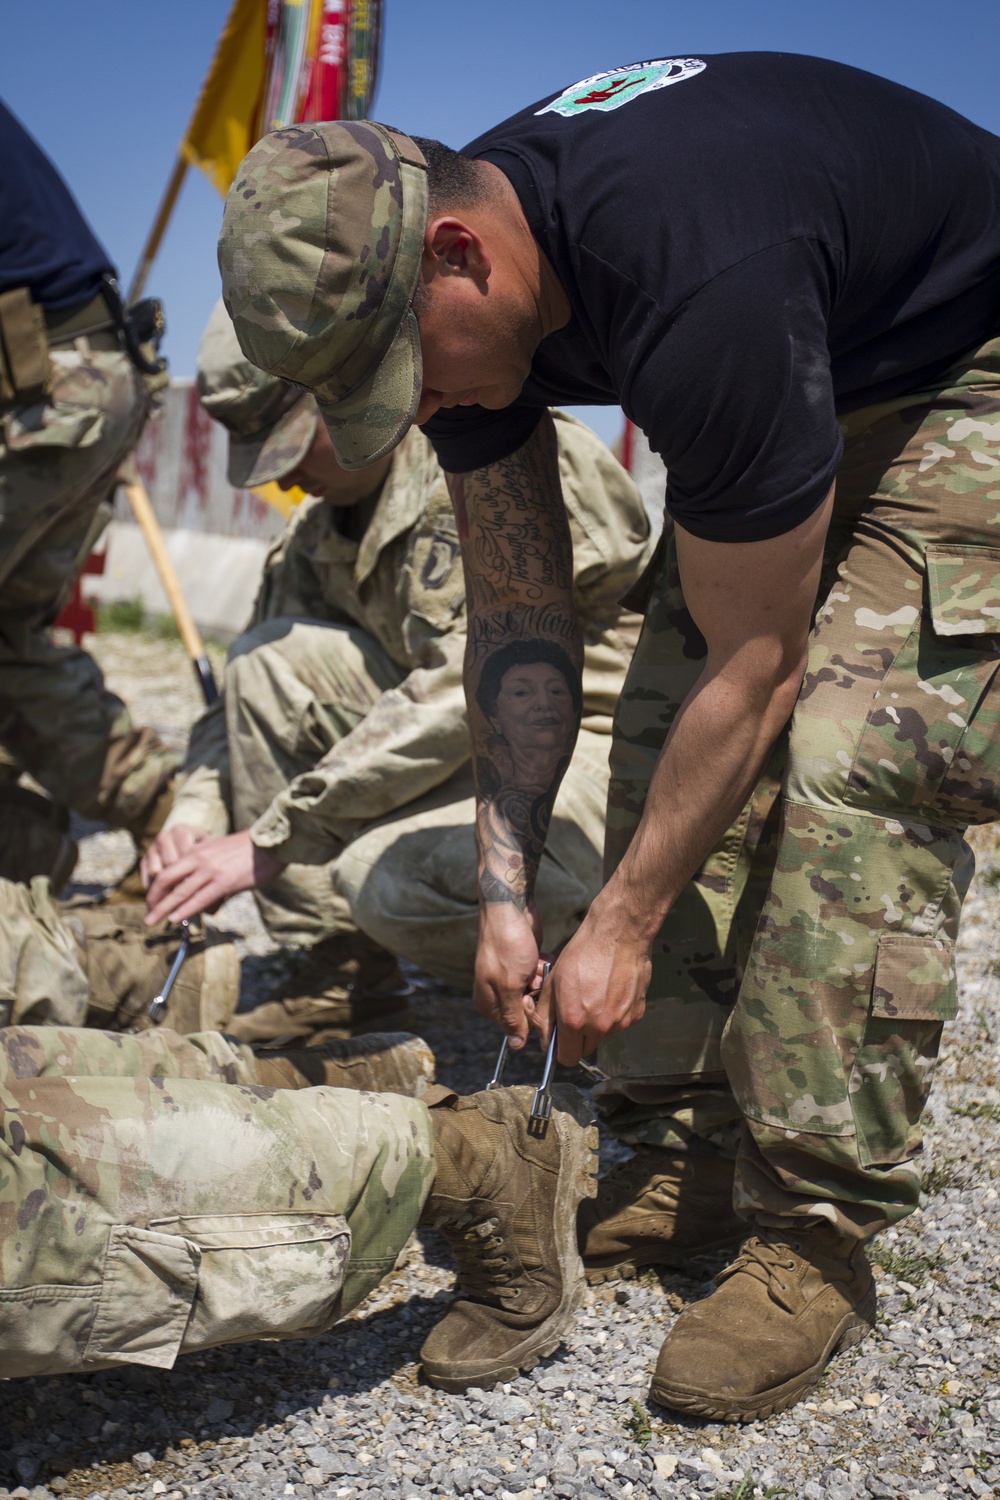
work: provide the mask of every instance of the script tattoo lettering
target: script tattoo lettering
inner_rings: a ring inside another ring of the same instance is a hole
[[[524,911],[530,902],[558,788],[572,753],[580,720],[582,645],[572,597],[572,546],[560,489],[557,450],[552,420],[547,414],[529,440],[513,455],[483,469],[449,478],[463,552],[469,625],[465,675],[477,792],[477,835],[480,853],[480,895],[483,902],[511,902]]]

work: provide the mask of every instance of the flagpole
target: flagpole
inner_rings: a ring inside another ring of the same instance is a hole
[[[148,236],[127,293],[127,303],[132,304],[139,298],[144,288],[149,272],[165,233],[189,165],[185,157],[179,153],[163,195],[157,214]]]

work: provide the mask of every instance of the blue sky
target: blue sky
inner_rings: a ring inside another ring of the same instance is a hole
[[[830,57],[860,66],[932,95],[1000,134],[1000,98],[995,81],[1000,45],[1000,4],[995,0],[964,0],[960,10],[933,0],[630,0],[468,0],[457,6],[430,0],[385,0],[385,45],[375,117],[458,146],[513,110],[590,74],[647,57],[735,50],[782,50]],[[0,93],[56,162],[127,283],[171,168],[176,149],[229,7],[229,0],[84,0],[36,0],[35,5],[5,6]],[[191,172],[148,287],[165,301],[169,331],[166,348],[174,374],[192,374],[199,336],[219,290],[214,247],[223,203],[200,173]],[[615,431],[609,423],[594,422],[606,437]]]

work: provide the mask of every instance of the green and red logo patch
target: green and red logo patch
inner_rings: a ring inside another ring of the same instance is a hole
[[[567,89],[557,98],[535,113],[541,115],[551,112],[570,117],[590,110],[611,111],[645,94],[674,84],[703,71],[707,64],[699,58],[667,58],[629,65],[623,68],[597,74]]]

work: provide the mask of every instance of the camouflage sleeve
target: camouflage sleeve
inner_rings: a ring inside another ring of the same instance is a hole
[[[197,720],[191,732],[187,754],[179,775],[172,808],[164,826],[168,829],[182,823],[193,826],[212,836],[221,836],[230,832],[230,770],[224,696],[220,696]]]
[[[357,833],[359,826],[405,805],[442,783],[468,760],[470,752],[462,671],[467,634],[458,629],[428,641],[424,653],[425,664],[411,671],[399,685],[385,692],[364,719],[311,770],[295,778],[251,828],[252,841],[286,863],[323,863],[336,856],[345,841]]]

